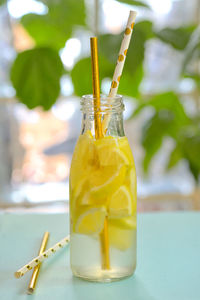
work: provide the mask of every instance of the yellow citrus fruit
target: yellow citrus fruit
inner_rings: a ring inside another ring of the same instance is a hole
[[[125,180],[125,184],[128,188],[129,187],[131,194],[133,198],[133,212],[136,212],[137,208],[137,181],[135,167],[133,166],[127,173]]]
[[[117,139],[119,140],[118,141],[119,149],[124,153],[128,160],[131,165],[134,165],[134,161],[132,153],[127,137],[121,137]]]
[[[80,179],[75,186],[74,191],[74,196],[75,198],[79,197],[81,193],[82,193],[84,188],[86,184],[87,178],[85,178],[85,175],[82,179],[81,177]]]
[[[124,185],[122,186],[120,186],[118,190],[112,195],[109,201],[108,209],[110,218],[111,217],[120,217],[129,216],[132,214],[133,200],[132,196],[128,188]]]
[[[106,206],[108,201],[108,198],[106,197],[102,198],[104,197],[94,197],[94,195],[93,195],[88,191],[86,191],[84,195],[82,197],[81,201],[81,205],[101,205]]]
[[[124,138],[117,138],[112,137],[108,136],[110,137],[105,137],[101,139],[95,141],[96,150],[99,160],[100,165],[102,166],[117,165],[124,164],[128,165],[130,164],[129,157],[129,153],[127,158],[127,153],[123,150],[129,147],[127,139],[125,140],[126,144],[121,142],[121,139],[124,141]],[[118,146],[122,144],[122,151]]]
[[[121,227],[116,226],[112,224],[109,224],[108,228],[109,240],[110,245],[113,246],[122,251],[124,251],[131,247],[132,243],[133,243],[134,239],[135,232],[131,229],[127,230],[121,229]]]
[[[122,151],[118,148],[116,146],[114,147],[110,145],[101,145],[97,147],[97,155],[98,153],[99,162],[101,166],[118,165],[124,164],[129,165],[129,161],[123,151]]]
[[[91,171],[89,183],[90,181],[90,191],[92,196],[95,197],[99,197],[104,198],[113,193],[123,182],[124,181],[127,169],[125,165],[123,165],[118,168],[116,166],[110,167],[112,166],[104,167],[103,167],[94,172],[92,172]]]
[[[116,218],[112,219],[114,218],[109,219],[109,224],[119,227],[122,229],[136,229],[137,226],[136,215],[132,215],[134,216],[120,218]]]
[[[91,134],[88,130],[85,134],[80,136],[76,145],[73,156],[71,165],[70,176],[70,183],[73,190],[74,190],[74,188],[78,189],[78,185],[81,185],[85,178],[88,173],[95,168],[96,164],[96,159],[95,161],[96,156],[95,153],[94,140]]]
[[[118,146],[118,142],[117,139],[119,139],[111,136],[105,136],[105,137],[98,139],[95,141],[95,145],[96,147],[104,145],[107,146],[115,147]]]
[[[106,215],[106,211],[105,207],[89,207],[91,208],[82,209],[81,212],[76,220],[75,225],[75,231],[76,233],[89,235],[94,234],[98,234],[102,231],[104,224],[105,217]]]

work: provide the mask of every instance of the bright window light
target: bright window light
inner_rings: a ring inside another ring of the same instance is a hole
[[[81,49],[81,43],[79,39],[75,38],[72,38],[68,40],[67,41],[64,48],[60,51],[61,59],[63,63],[66,67],[68,69],[72,69],[73,65],[74,67],[75,59],[80,55]]]
[[[48,8],[42,3],[38,1],[32,0],[9,0],[8,3],[8,10],[10,15],[15,18],[19,18],[26,14],[31,13],[42,14],[40,15],[45,14],[48,12]]]
[[[154,11],[158,14],[168,14],[170,12],[172,5],[172,0],[167,0],[163,1],[157,0],[150,0],[149,3],[153,10]]]
[[[69,96],[73,94],[74,90],[73,88],[73,84],[70,76],[69,75],[65,75],[63,76],[62,77],[60,82],[61,84],[61,94],[65,96]]]
[[[70,120],[73,116],[75,112],[78,107],[77,102],[73,100],[74,101],[70,101],[69,99],[65,102],[60,102],[58,106],[54,105],[52,108],[52,111],[55,117],[59,119],[59,120],[66,121]]]
[[[129,14],[130,6],[126,5],[122,5],[122,4],[113,0],[104,0],[103,5],[103,9],[105,20],[105,25],[107,29],[113,33],[117,33],[121,32],[122,28],[127,21],[128,16]]]

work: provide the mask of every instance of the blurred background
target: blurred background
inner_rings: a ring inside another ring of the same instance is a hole
[[[69,192],[68,185],[70,163],[74,147],[80,131],[81,115],[79,103],[81,95],[92,93],[91,67],[89,37],[96,34],[99,38],[99,56],[101,87],[103,93],[108,93],[124,30],[130,9],[137,10],[138,14],[119,89],[124,98],[126,109],[124,114],[125,122],[125,131],[128,138],[135,158],[138,180],[138,211],[173,210],[200,210],[200,187],[199,183],[200,165],[200,0],[148,0],[144,1],[126,0],[6,0],[0,0],[0,210],[12,211],[14,210],[60,212],[68,209]]]

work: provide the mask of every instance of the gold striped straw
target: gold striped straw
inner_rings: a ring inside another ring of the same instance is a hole
[[[45,251],[40,255],[31,260],[31,261],[15,272],[14,274],[16,278],[20,278],[21,277],[33,268],[52,255],[57,252],[62,248],[68,244],[70,240],[70,236],[68,234],[68,236],[64,238],[59,242],[57,243],[53,246],[47,250]]]
[[[100,101],[100,92],[99,75],[98,56],[98,52],[97,37],[92,37],[90,40],[91,51],[92,69],[93,90],[94,106],[95,131],[95,137],[96,139],[101,138],[103,137],[102,126],[101,122]],[[100,235],[101,248],[102,264],[102,269],[110,269],[109,247],[108,230],[108,220],[105,216],[104,227]]]
[[[40,271],[41,263],[34,267],[34,268],[29,284],[27,292],[29,294],[33,294],[33,292],[34,292],[37,281],[38,276]],[[39,255],[43,255],[42,254],[44,251],[46,247],[46,245],[48,241],[49,236],[49,232],[45,232],[39,251]]]
[[[131,38],[133,29],[135,22],[137,12],[133,11],[130,11],[126,27],[121,45],[120,49],[116,66],[114,72],[113,78],[110,89],[108,98],[110,98],[110,105],[113,97],[114,98],[116,96],[119,84],[123,69],[127,53]],[[105,133],[107,129],[109,121],[110,121],[110,114],[106,114],[104,119],[102,123],[103,132]]]

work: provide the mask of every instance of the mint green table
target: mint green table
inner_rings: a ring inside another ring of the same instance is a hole
[[[45,230],[49,230],[51,234],[48,246],[52,245],[60,239],[68,234],[68,216],[63,214],[61,215],[26,214],[28,215],[10,214],[0,214],[0,300],[22,300],[26,299],[59,300],[105,300],[103,299],[116,300],[120,299],[125,300],[200,300],[200,213],[155,213],[153,214],[140,214],[138,217],[138,263],[135,275],[129,278],[116,282],[103,284],[99,283],[91,283],[73,277],[69,265],[69,249],[65,248],[63,249],[53,257],[44,262],[42,266],[38,283],[35,294],[31,296],[26,294],[26,290],[31,274],[26,274],[22,279],[15,279],[13,273],[16,270],[31,259],[36,255],[40,244],[41,238]]]

